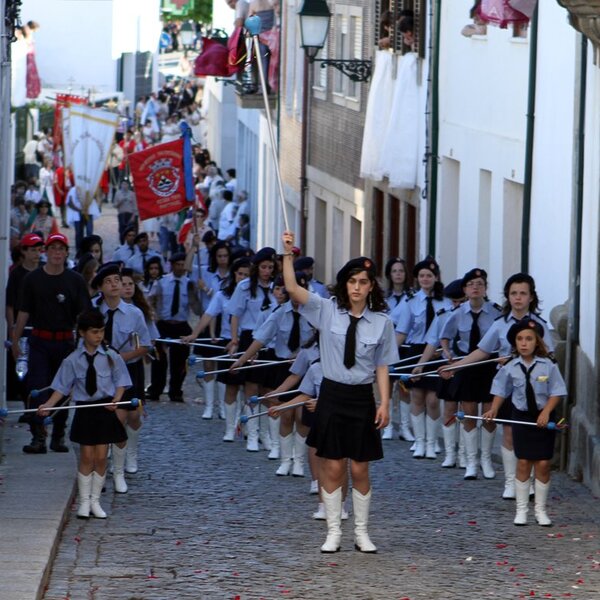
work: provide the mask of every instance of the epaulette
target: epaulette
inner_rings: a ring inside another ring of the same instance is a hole
[[[557,360],[553,352],[549,352],[547,358],[550,359],[552,363],[557,364]]]
[[[413,289],[409,289],[409,290],[405,292],[406,297],[407,301],[411,299],[415,296],[415,292]]]
[[[320,357],[317,358],[310,363],[311,365],[311,366],[321,361]]]
[[[492,303],[493,308],[494,308],[499,311],[502,311],[502,306],[497,303],[493,302],[495,303]]]
[[[540,314],[535,313],[532,315],[536,318],[535,319],[543,323],[547,323],[548,322],[539,315]]]
[[[461,308],[462,304],[460,304],[456,306],[449,310],[451,311],[449,312],[453,312],[460,308]]]
[[[507,315],[503,314],[500,315],[493,320],[495,321],[499,321],[497,320],[504,319],[506,322],[506,319]]]
[[[311,280],[315,283],[325,286],[326,285],[322,282],[318,280],[315,279]]]
[[[436,316],[439,316],[443,314],[448,310],[445,307],[440,309],[436,312]]]
[[[275,307],[272,311],[273,313],[280,309],[283,305],[284,304],[278,304],[277,307]]]

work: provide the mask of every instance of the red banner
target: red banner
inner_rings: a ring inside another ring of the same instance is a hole
[[[185,185],[183,161],[183,139],[157,145],[129,155],[129,163],[134,184],[139,216],[142,220],[177,212],[190,206],[185,197]]]

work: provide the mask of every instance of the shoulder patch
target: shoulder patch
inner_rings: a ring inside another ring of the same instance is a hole
[[[537,320],[544,324],[548,322],[539,315],[540,314],[534,313],[532,316]]]
[[[462,306],[462,304],[460,304],[456,306],[451,309],[450,308],[450,312],[453,312],[461,308]]]
[[[284,305],[280,304],[276,306],[272,311],[274,313],[278,310]]]
[[[506,315],[502,314],[500,315],[493,320],[496,321],[497,321],[501,319],[505,319]]]
[[[439,316],[445,313],[448,310],[445,308],[441,308],[436,312],[436,316]]]
[[[495,303],[492,303],[493,308],[494,308],[499,311],[502,311],[502,306],[497,303],[493,302]]]
[[[415,294],[415,291],[412,289],[407,290],[409,291],[404,292],[405,295],[407,300],[409,300],[413,298]]]

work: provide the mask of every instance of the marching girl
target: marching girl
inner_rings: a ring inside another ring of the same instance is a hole
[[[240,358],[231,367],[232,371],[242,366],[264,347],[273,345],[274,353],[273,358],[277,361],[286,361],[294,357],[305,343],[313,337],[313,328],[298,311],[298,304],[289,299],[282,286],[284,300],[253,333],[253,342]],[[273,447],[280,449],[280,456],[273,456],[273,449],[268,458],[281,458],[281,463],[275,474],[281,476],[291,474],[297,477],[304,477],[304,459],[306,446],[305,442],[308,430],[302,423],[302,412],[300,407],[295,411],[283,411],[280,416],[276,414],[268,421]],[[266,375],[264,387],[272,390],[284,382],[291,373],[288,363],[262,368]],[[307,290],[308,282],[304,274],[300,272],[296,272],[296,283]],[[277,405],[280,396],[272,400]],[[278,439],[278,443],[274,444],[274,439]],[[296,425],[296,432],[294,435],[294,425]]]
[[[62,363],[50,387],[54,390],[48,401],[38,408],[40,416],[47,416],[49,410],[70,393],[75,404],[121,402],[125,390],[132,384],[124,362],[118,354],[108,351],[102,344],[105,326],[102,313],[90,308],[79,315],[77,325],[80,341],[77,348]],[[99,502],[106,475],[108,445],[112,443],[125,443],[127,435],[115,412],[115,407],[76,408],[70,434],[71,441],[80,444],[80,457],[77,475],[79,502],[77,518],[87,519],[91,515],[102,520],[107,516]]]
[[[555,430],[546,428],[549,421],[555,421],[554,410],[558,405],[562,396],[567,394],[566,386],[557,366],[548,356],[548,351],[544,342],[544,328],[536,320],[526,318],[510,326],[506,338],[517,355],[500,369],[493,381],[491,392],[494,397],[491,408],[482,415],[489,420],[496,419],[500,408],[507,398],[511,398],[512,410],[511,419],[516,421],[535,422],[538,426],[512,424],[514,448],[518,462],[515,481],[516,499],[516,512],[514,524],[520,526],[527,525],[531,470],[533,465],[535,476],[535,517],[538,525],[548,527],[553,525],[546,512],[546,505],[550,483],[550,466],[554,451]]]
[[[190,277],[197,285],[201,296],[202,308],[205,312],[211,300],[217,292],[225,286],[229,275],[229,270],[231,263],[231,249],[229,243],[225,241],[219,241],[209,249],[209,261],[208,266],[198,266],[198,260],[194,260]],[[218,394],[218,384],[214,376],[207,376],[203,382],[203,388],[205,404],[205,409],[202,416],[203,419],[212,419],[215,398],[223,395]],[[194,347],[193,353],[205,357],[205,371],[215,370],[215,362],[208,359],[212,356],[218,356],[223,350]],[[221,320],[218,316],[216,324],[217,337],[220,337]],[[224,417],[224,409],[221,405],[222,399],[218,402],[221,417]],[[202,337],[207,337],[208,330],[198,332]]]
[[[474,268],[465,274],[462,280],[462,287],[467,300],[462,306],[451,313],[441,332],[441,343],[444,357],[451,361],[456,357],[465,356],[477,348],[478,343],[501,313],[501,307],[486,299],[487,287],[487,274],[484,269]],[[496,365],[491,363],[456,372],[451,387],[454,402],[448,403],[448,410],[445,418],[451,421],[455,411],[459,401],[465,414],[475,416],[479,415],[478,408],[482,404],[483,411],[489,410],[491,401],[489,390],[496,371]],[[479,434],[475,419],[467,419],[462,423],[466,457],[466,471],[463,479],[477,479],[478,465]],[[495,434],[495,423],[488,422],[481,429],[481,467],[484,478],[489,479],[496,477],[491,455]],[[456,424],[443,427],[444,440],[447,452],[455,443]]]
[[[419,374],[423,372],[422,363],[426,363],[439,356],[438,352],[441,342],[441,334],[447,322],[464,300],[464,295],[462,279],[453,281],[444,288],[444,296],[449,299],[452,305],[452,310],[441,309],[437,312],[436,316],[426,335],[426,347],[416,367],[412,370],[412,374]],[[439,379],[436,391],[438,398],[442,399],[444,404],[444,413],[443,422],[454,421],[457,406],[449,380]],[[445,450],[445,458],[441,465],[442,468],[454,468],[456,464],[456,424],[448,426],[442,425]],[[464,458],[464,449],[460,442],[458,457],[460,466],[466,466]],[[455,347],[447,349],[450,356],[455,356]]]
[[[286,289],[291,299],[301,305],[301,312],[320,333],[321,364],[323,375],[315,416],[315,421],[307,439],[308,444],[315,447],[322,462],[319,475],[327,519],[328,535],[320,551],[327,553],[339,551],[341,538],[342,486],[347,470],[347,461],[351,458],[352,491],[355,525],[354,533],[355,549],[371,553],[378,551],[370,540],[367,530],[371,493],[369,474],[369,461],[381,459],[383,455],[380,430],[388,424],[390,391],[388,365],[397,362],[398,356],[392,323],[384,312],[387,308],[377,280],[375,266],[370,259],[363,257],[351,260],[338,272],[334,298],[328,300],[306,290],[296,283],[293,267],[294,234],[288,231],[283,234],[284,254],[283,269]],[[376,408],[373,392],[373,384],[376,380],[381,404]]]
[[[146,261],[146,265],[142,281],[139,284],[145,296],[148,297],[152,292],[153,288],[156,283],[164,274],[164,269],[160,257],[155,256],[150,258]]]
[[[508,277],[503,290],[505,302],[502,308],[502,314],[496,319],[477,345],[476,349],[471,352],[465,357],[454,363],[453,366],[461,366],[486,360],[495,355],[502,357],[510,355],[511,346],[507,338],[508,331],[513,324],[524,318],[528,318],[537,322],[542,326],[544,343],[550,353],[554,348],[550,332],[545,322],[539,315],[539,301],[535,287],[534,279],[530,275],[523,273],[518,273]],[[515,482],[516,458],[513,451],[512,430],[509,426],[503,425],[503,439],[501,449],[505,478],[505,485],[502,497],[506,499],[515,499]],[[444,371],[442,366],[439,370],[440,375],[445,378],[450,378],[455,371]],[[502,418],[509,418],[508,407],[503,409],[499,415]]]
[[[410,289],[407,265],[403,258],[393,257],[386,262],[384,273],[387,282],[386,301],[392,322],[396,325],[402,301],[409,299]],[[394,400],[397,396],[399,400],[400,417],[399,422],[400,428],[399,437],[407,441],[414,442],[414,437],[410,429],[410,396],[399,382],[393,382],[393,390],[390,408],[390,424],[383,430],[382,439],[387,440],[393,439],[394,428],[393,423]]]
[[[250,277],[238,284],[230,300],[229,308],[231,315],[231,332],[232,338],[226,348],[230,354],[235,354],[238,350],[244,352],[252,342],[252,336],[261,312],[268,311],[277,303],[271,289],[271,283],[274,277],[276,254],[274,248],[266,247],[258,251],[252,258],[252,267]],[[244,381],[244,389],[247,401],[252,395],[258,395],[259,387],[265,380],[260,368],[244,371],[240,376]],[[259,450],[259,426],[256,419],[250,419],[247,425],[247,451],[255,452]],[[270,451],[270,441],[266,429],[260,436],[266,449]],[[250,406],[246,405],[244,410],[250,415]]]
[[[220,335],[227,345],[233,337],[231,329],[231,313],[229,309],[229,303],[236,287],[239,283],[245,280],[250,276],[251,263],[249,258],[241,258],[234,261],[231,267],[231,274],[225,287],[216,293],[212,298],[208,307],[190,335],[182,338],[184,343],[193,343],[201,332],[209,325],[211,337],[216,337],[215,322],[217,317],[221,316],[221,330]],[[239,374],[229,373],[220,373],[217,377],[218,382],[225,385],[225,432],[223,442],[233,442],[235,438],[237,410],[236,401],[239,388],[243,383],[243,379]],[[217,363],[219,369],[228,367],[229,363]]]
[[[92,283],[93,287],[101,291],[102,299],[99,309],[106,321],[104,340],[115,349],[125,361],[132,382],[123,399],[144,398],[144,374],[143,357],[151,346],[151,340],[143,312],[132,304],[126,303],[121,297],[123,285],[120,268],[114,264],[108,264],[99,270]],[[113,476],[115,491],[119,493],[126,493],[128,488],[125,479],[125,463],[127,459],[127,473],[137,473],[137,449],[141,425],[141,410],[132,406],[117,409],[117,415],[122,424],[127,427],[128,441],[112,444]]]
[[[452,306],[449,300],[443,297],[443,285],[439,279],[439,265],[432,259],[425,259],[417,264],[412,271],[419,290],[402,304],[395,330],[398,346],[402,346],[405,342],[411,347],[400,355],[419,357],[426,347],[426,334],[434,319],[436,312],[442,309],[449,310]],[[440,417],[440,403],[436,393],[438,383],[432,378],[425,377],[406,385],[410,388],[411,406],[411,420],[415,440],[413,458],[422,458],[435,459]],[[425,372],[431,370],[427,367]]]

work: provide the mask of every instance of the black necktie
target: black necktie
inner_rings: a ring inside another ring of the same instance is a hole
[[[108,309],[106,315],[107,313],[107,321],[106,319],[104,338],[108,344],[112,344],[113,328],[114,313],[116,312],[116,309]]]
[[[143,269],[142,269],[144,273],[145,273],[147,261],[146,258],[146,253],[142,253],[142,265]]]
[[[130,255],[133,256],[135,251],[134,247],[132,246],[129,247],[130,251]]]
[[[346,335],[344,354],[344,364],[347,369],[349,369],[353,367],[355,363],[356,347],[356,331],[358,322],[361,317],[355,317],[349,314],[350,323],[347,330]]]
[[[527,409],[530,414],[536,419],[539,413],[539,412],[535,398],[535,395],[531,381],[531,373],[535,365],[535,362],[528,370],[522,363],[518,363],[525,376],[526,380],[526,391]]]
[[[85,353],[86,358],[88,363],[86,374],[85,387],[87,394],[91,397],[96,393],[97,389],[96,370],[94,366],[94,359],[97,353],[95,353],[92,355]]]
[[[261,307],[261,311],[267,310],[270,308],[271,302],[269,294],[270,290],[270,288],[266,287],[261,287],[262,291],[264,295],[263,301]]]
[[[478,320],[481,313],[476,313],[471,310],[472,324],[469,337],[469,347],[468,352],[470,353],[476,349],[479,342],[481,338],[480,330],[478,324]]]
[[[300,315],[297,311],[292,311],[293,323],[287,344],[290,351],[293,352],[297,350],[300,344]]]
[[[395,306],[397,306],[399,304],[402,297],[402,295],[396,295],[394,294],[393,296],[395,300]]]
[[[180,281],[176,279],[174,281],[175,286],[174,288],[172,301],[171,306],[171,316],[175,316],[179,312],[180,296]]]
[[[428,330],[435,316],[435,313],[433,305],[433,298],[431,297],[427,297],[426,302],[427,302],[426,311],[426,330]]]

